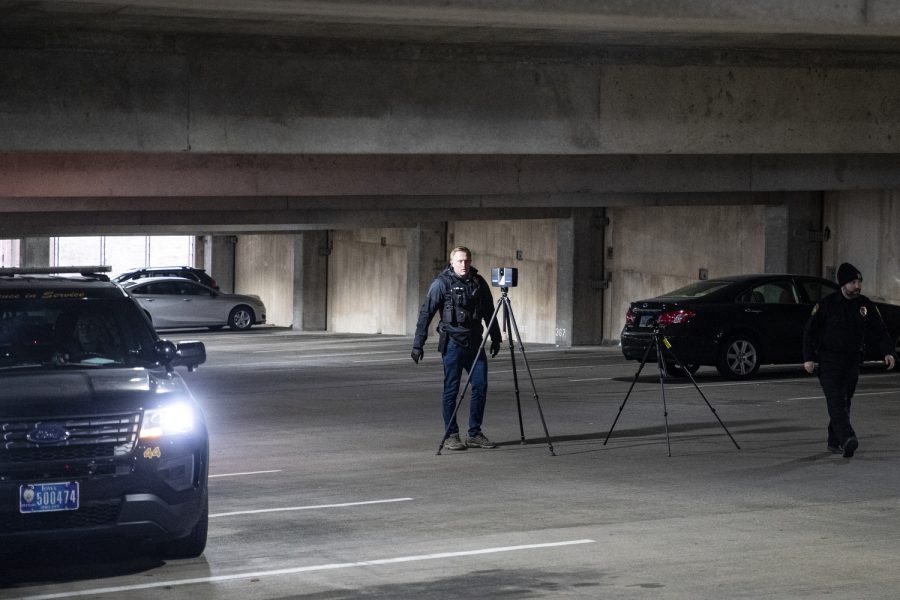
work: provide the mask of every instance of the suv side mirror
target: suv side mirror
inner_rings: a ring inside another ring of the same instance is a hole
[[[185,367],[190,371],[194,371],[198,366],[206,361],[206,356],[205,345],[199,341],[184,341],[177,344],[167,340],[161,340],[155,345],[155,350],[158,361],[165,366],[167,370],[171,370],[176,367],[181,366]]]

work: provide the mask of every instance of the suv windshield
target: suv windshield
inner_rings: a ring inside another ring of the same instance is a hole
[[[57,368],[69,365],[107,367],[146,366],[154,360],[154,339],[140,312],[129,298],[73,298],[19,297],[14,299],[0,299],[0,368],[35,367]]]

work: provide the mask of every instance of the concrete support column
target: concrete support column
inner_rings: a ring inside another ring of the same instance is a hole
[[[597,345],[603,343],[604,335],[602,328],[603,292],[607,284],[604,266],[605,209],[588,209],[573,209],[571,218],[558,220],[557,255],[557,288],[556,343],[561,346],[586,345]]]
[[[419,311],[430,284],[438,273],[448,262],[446,242],[447,223],[421,223],[407,231],[407,250],[408,260],[406,297],[407,313],[407,324],[406,329],[409,336],[414,334]],[[432,328],[436,327],[436,319],[432,324]]]
[[[293,314],[292,329],[304,331],[325,331],[327,327],[328,256],[330,252],[328,231],[311,230],[298,233],[294,239],[294,269]]]
[[[820,275],[821,269],[823,232],[822,231],[822,217],[823,205],[822,194],[817,192],[770,193],[769,198],[778,202],[766,206],[765,221],[765,252],[764,267],[766,273],[792,273],[810,275]]]
[[[35,238],[25,238],[20,241],[20,265],[23,267],[43,267],[50,266],[50,239],[46,237],[37,237]]]
[[[236,236],[204,236],[204,240],[202,256],[202,266],[217,282],[221,291],[227,293],[233,293],[235,289],[235,247],[237,240]]]

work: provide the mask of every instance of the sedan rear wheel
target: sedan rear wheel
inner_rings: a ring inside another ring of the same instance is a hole
[[[757,344],[750,336],[731,336],[720,347],[717,362],[717,369],[723,375],[732,379],[747,379],[756,373],[760,365],[760,356]]]
[[[234,330],[244,331],[250,329],[255,320],[253,312],[248,306],[240,305],[231,310],[228,320],[229,327]]]

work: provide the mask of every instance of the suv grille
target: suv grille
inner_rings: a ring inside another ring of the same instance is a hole
[[[131,452],[136,442],[141,416],[139,412],[123,414],[64,418],[49,420],[28,420],[0,421],[0,463],[19,463],[62,460],[89,460],[120,457]],[[39,443],[29,439],[29,434],[35,431],[39,425],[51,424],[68,433],[64,441]]]

